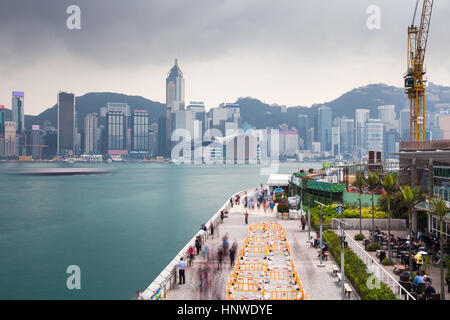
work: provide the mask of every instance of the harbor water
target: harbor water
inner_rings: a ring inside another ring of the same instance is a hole
[[[136,291],[145,289],[186,243],[232,194],[241,190],[255,187],[267,181],[268,176],[261,174],[261,166],[202,166],[153,163],[71,164],[51,163],[0,163],[0,299],[131,299]],[[51,167],[93,167],[114,169],[112,173],[97,175],[43,176],[13,175],[16,171],[41,169]],[[73,265],[78,266],[81,272],[81,289],[68,290],[67,280],[72,274],[66,272],[68,267]],[[278,173],[290,173],[298,169],[319,168],[321,163],[281,163]]]

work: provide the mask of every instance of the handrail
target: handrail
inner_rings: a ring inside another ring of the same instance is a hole
[[[379,281],[384,282],[387,286],[391,288],[395,295],[396,292],[396,288],[398,288],[398,296],[402,297],[402,293],[406,293],[406,300],[416,300],[411,294],[411,293],[404,288],[398,281],[394,279],[392,275],[388,272],[371,256],[345,231],[344,231],[348,245],[357,256],[369,267],[369,262],[373,264],[377,267],[377,271],[372,273]],[[332,220],[340,221],[340,219],[333,218]],[[383,271],[380,274],[379,270]],[[352,244],[352,246],[349,245]]]
[[[159,292],[161,297],[166,297],[167,291],[174,289],[177,277],[177,264],[182,256],[187,265],[188,264],[189,258],[187,251],[190,246],[194,246],[196,237],[200,236],[204,244],[210,235],[211,234],[200,229],[194,236],[178,253],[175,257],[142,293],[145,300],[149,300]],[[243,190],[232,195],[226,201],[214,215],[208,221],[205,225],[209,229],[211,222],[214,226],[216,230],[220,222],[221,211],[223,210],[227,211],[230,207],[229,199],[255,190],[258,188],[251,188],[253,189]]]

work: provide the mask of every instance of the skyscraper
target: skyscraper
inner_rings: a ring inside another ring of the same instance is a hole
[[[303,141],[303,149],[308,151],[311,147],[311,142],[308,136],[308,131],[309,125],[308,116],[304,114],[299,114],[297,118],[297,129],[299,136]]]
[[[404,109],[400,111],[400,136],[403,141],[409,141],[410,139],[410,110],[408,109]]]
[[[332,121],[332,117],[331,108],[324,106],[318,108],[318,138],[321,144],[321,151],[331,151],[331,139]]]
[[[16,122],[16,133],[20,135],[22,135],[25,129],[24,124],[24,92],[18,92],[14,91],[13,93],[12,91],[12,121]]]
[[[35,159],[40,159],[42,155],[41,154],[41,146],[40,148],[41,142],[41,135],[40,126],[38,125],[32,125],[31,138],[31,156]]]
[[[334,156],[336,156],[340,154],[340,127],[334,126],[332,128],[332,147],[331,151]]]
[[[0,157],[4,157],[5,155],[5,119],[4,106],[2,105],[0,105]]]
[[[73,154],[75,150],[76,129],[75,118],[75,96],[73,93],[59,92],[58,95],[58,121],[57,119],[58,133],[57,148],[59,156],[69,156]]]
[[[366,145],[368,150],[371,151],[376,151],[383,152],[383,122],[379,119],[369,119],[366,126]]]
[[[355,130],[354,119],[342,119],[341,122],[341,149],[342,153],[350,154],[354,152],[355,140],[355,136],[354,132]]]
[[[99,152],[98,147],[98,117],[96,113],[87,114],[84,120],[84,153],[87,154],[91,154]]]
[[[356,109],[355,112],[355,124],[356,128],[355,139],[356,146],[359,148],[365,148],[366,142],[366,136],[365,138],[366,130],[366,124],[368,120],[370,117],[370,110],[368,109]]]
[[[392,123],[395,119],[396,118],[395,105],[384,105],[382,106],[378,106],[378,110],[379,118],[383,123]]]
[[[16,130],[16,123],[13,121],[6,121],[5,124],[5,156],[8,157],[15,157],[18,155],[17,144],[18,140]]]
[[[184,109],[185,93],[185,85],[183,75],[179,66],[176,58],[175,60],[175,64],[170,70],[166,79],[166,97],[167,119],[166,132],[167,142],[166,144],[167,148],[165,151],[166,155],[170,154],[171,145],[170,140],[173,129],[172,120],[172,113]]]
[[[131,129],[132,145],[130,153],[139,156],[146,157],[149,152],[149,116],[147,111],[143,110],[134,110],[132,118],[132,127]]]

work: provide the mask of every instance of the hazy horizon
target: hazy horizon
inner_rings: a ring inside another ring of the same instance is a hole
[[[186,89],[186,101],[204,101],[208,109],[224,102],[234,102],[239,97],[253,97],[270,104],[275,103],[288,106],[307,106],[328,102],[355,88],[378,83],[399,87],[403,87],[403,74],[406,68],[407,27],[411,23],[415,0],[355,0],[310,2],[282,0],[278,1],[194,0],[188,3],[179,0],[155,1],[134,0],[126,3],[118,0],[96,1],[7,0],[0,3],[0,73],[0,103],[11,109],[11,91],[25,91],[25,114],[36,115],[56,104],[58,91],[68,91],[80,96],[89,92],[111,92],[141,96],[150,100],[165,103],[165,79],[176,58],[185,77]],[[450,87],[450,45],[447,22],[450,15],[450,3],[437,2],[434,7],[426,58],[429,82]],[[69,30],[65,24],[70,15],[65,12],[69,5],[78,5],[81,10],[81,30]],[[380,29],[371,30],[367,27],[368,7],[373,5],[380,7]]]

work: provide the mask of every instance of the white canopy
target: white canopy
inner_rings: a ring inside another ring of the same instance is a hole
[[[289,174],[271,174],[268,179],[267,185],[270,186],[288,186],[289,184],[290,179],[291,175]]]

